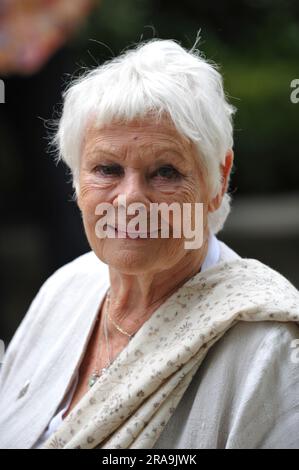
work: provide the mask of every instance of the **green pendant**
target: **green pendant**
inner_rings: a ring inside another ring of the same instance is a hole
[[[90,388],[94,385],[99,377],[99,375],[95,373],[93,373],[89,379],[89,382],[88,383]]]
[[[97,380],[101,375],[97,373],[93,373],[90,377],[88,383],[88,384],[90,388],[95,384]],[[102,371],[102,373],[106,371],[106,368],[103,368]]]

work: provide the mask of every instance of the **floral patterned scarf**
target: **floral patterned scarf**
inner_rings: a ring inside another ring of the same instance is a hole
[[[152,448],[173,413],[210,348],[238,321],[276,321],[283,322],[294,321],[299,325],[299,292],[287,279],[274,270],[257,260],[237,258],[230,261],[221,262],[213,267],[192,277],[163,303],[142,326],[116,359],[72,410],[58,430],[43,444],[42,448],[67,448],[78,449],[105,448],[109,449],[140,448]]]

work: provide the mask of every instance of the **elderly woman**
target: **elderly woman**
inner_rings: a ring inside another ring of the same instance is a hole
[[[63,111],[55,138],[60,156],[71,169],[78,202],[91,251],[60,268],[41,287],[7,349],[1,374],[0,443],[2,448],[264,448],[299,447],[299,361],[294,349],[299,333],[299,293],[287,279],[258,260],[242,258],[216,237],[230,211],[229,180],[233,162],[232,117],[234,109],[226,100],[220,73],[193,47],[189,52],[174,41],[153,39],[103,64],[75,81],[65,93]],[[162,224],[136,232],[131,225],[133,212],[126,212],[124,220],[106,218],[105,230],[96,230],[104,215],[100,207],[111,207],[117,215],[124,211],[124,196],[127,206],[141,208],[147,222],[156,203],[191,205],[188,222],[196,223],[195,207],[201,207],[200,244],[186,247],[186,233],[174,237],[175,215],[168,220],[169,236],[162,236]]]

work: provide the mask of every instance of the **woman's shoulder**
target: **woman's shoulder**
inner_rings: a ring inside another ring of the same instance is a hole
[[[107,265],[97,258],[97,257],[93,251],[89,251],[55,270],[41,285],[31,303],[28,314],[32,305],[37,304],[50,305],[56,302],[56,299],[61,297],[70,298],[73,292],[79,292],[96,282],[100,285],[101,279],[107,279],[109,270]]]
[[[294,448],[299,445],[299,417],[294,411],[299,406],[299,355],[295,353],[296,340],[299,336],[299,326],[293,322],[262,321],[258,322],[239,321],[226,332],[208,351],[202,363],[193,378],[184,396],[162,434],[157,444],[157,448],[167,448],[170,443],[183,448]],[[184,430],[180,433],[176,432],[184,421]]]
[[[108,270],[108,266],[99,260],[92,250],[78,257],[59,268],[42,283],[32,300],[27,311],[15,332],[6,350],[0,376],[0,384],[10,372],[13,364],[20,355],[24,353],[24,348],[29,347],[37,342],[37,334],[39,338],[46,331],[51,331],[51,325],[58,329],[65,325],[65,321],[70,318],[70,314],[81,299],[88,294],[92,295],[92,291],[101,287],[101,278],[103,281],[103,286],[107,282]]]
[[[62,284],[67,284],[71,281],[75,279],[79,279],[86,276],[93,276],[98,275],[102,273],[106,273],[108,269],[107,265],[98,258],[92,250],[86,253],[77,257],[73,260],[67,263],[59,268],[51,275],[47,279],[42,286],[43,290],[50,287],[61,287]]]
[[[299,327],[298,323],[291,321],[279,322],[281,321],[238,321],[235,325],[228,330],[225,334],[210,350],[211,354],[214,358],[219,357],[219,359],[229,358],[231,366],[244,365],[247,375],[250,368],[255,365],[255,361],[259,364],[269,362],[277,361],[277,357],[284,351],[283,359],[291,359],[295,344],[293,340],[299,338]]]
[[[79,293],[85,291],[96,282],[99,287],[101,279],[106,280],[108,275],[108,266],[97,258],[94,252],[90,251],[78,257],[62,266],[53,272],[42,284],[34,297],[24,318],[19,326],[19,330],[28,323],[41,321],[43,316],[47,316],[49,310],[53,313],[53,309],[61,299],[71,299],[74,293]]]
[[[299,406],[299,357],[298,350],[299,328],[298,323],[292,322],[264,321],[253,322],[239,321],[210,349],[200,369],[196,382],[200,385],[195,401],[208,404],[209,399],[214,403],[213,418],[221,424],[218,446],[229,448],[268,448],[291,447],[298,444],[299,417],[295,418],[293,410]],[[209,419],[202,407],[197,405],[203,414],[202,419]],[[297,430],[297,436],[285,434]]]
[[[218,383],[231,384],[239,389],[252,380],[251,385],[255,384],[258,389],[258,381],[265,382],[271,375],[271,380],[277,378],[278,374],[289,368],[299,368],[299,355],[298,351],[299,327],[297,322],[259,321],[238,321],[210,348],[196,375],[199,382],[203,381],[210,383],[216,378]],[[233,393],[233,388],[227,388],[227,392]],[[299,375],[298,377],[298,388],[299,386]],[[296,347],[297,349],[297,360],[296,357]]]

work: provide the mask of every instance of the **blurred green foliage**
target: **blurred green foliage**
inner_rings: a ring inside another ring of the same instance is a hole
[[[98,4],[88,20],[68,46],[78,67],[94,67],[140,41],[153,37],[177,39],[187,48],[192,47],[198,31],[201,30],[201,42],[199,46],[208,59],[220,64],[226,91],[231,101],[238,109],[235,119],[235,174],[233,178],[233,185],[238,192],[292,191],[298,189],[299,169],[298,148],[299,106],[290,102],[290,82],[299,75],[299,2],[295,0],[229,0],[222,2],[187,0],[182,1],[172,0],[101,0]]]

